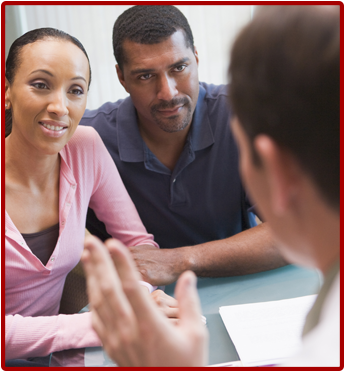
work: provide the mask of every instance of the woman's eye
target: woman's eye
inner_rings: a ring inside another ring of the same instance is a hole
[[[41,82],[36,82],[38,83],[33,83],[32,86],[38,89],[48,89],[47,85],[46,84]]]
[[[84,94],[84,91],[80,88],[74,88],[70,90],[69,93],[76,95],[80,95]]]

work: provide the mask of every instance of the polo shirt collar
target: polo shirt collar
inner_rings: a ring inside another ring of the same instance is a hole
[[[209,119],[207,103],[204,102],[206,94],[206,90],[199,84],[199,95],[195,111],[193,117],[191,128],[188,136],[193,150],[198,151],[206,148],[210,146],[214,143],[214,137],[213,133]]]
[[[118,125],[117,124],[118,143],[119,153],[121,161],[132,162],[140,162],[144,161],[144,144],[138,127],[137,120],[136,110],[134,106],[130,97],[128,97],[123,101],[119,107],[117,114],[117,119]]]
[[[120,159],[127,162],[141,162],[145,161],[145,152],[144,154],[145,145],[140,133],[137,122],[136,110],[130,97],[128,97],[120,104],[117,114],[117,122],[120,124],[117,126],[118,138],[118,144]],[[188,137],[192,150],[197,151],[208,147],[214,143],[214,138],[209,119],[207,109],[207,105],[203,102],[206,95],[206,90],[199,84],[199,94],[197,104],[194,113],[191,128]]]

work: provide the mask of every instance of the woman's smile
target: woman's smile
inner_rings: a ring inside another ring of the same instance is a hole
[[[66,133],[68,127],[69,126],[64,123],[48,120],[43,120],[39,122],[39,123],[41,127],[44,134],[50,137],[53,137],[58,138],[62,136]]]

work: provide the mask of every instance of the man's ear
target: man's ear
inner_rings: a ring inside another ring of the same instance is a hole
[[[197,49],[194,45],[194,53],[196,60],[197,65],[199,65],[199,59]]]
[[[276,215],[283,215],[294,205],[300,181],[301,171],[295,157],[291,153],[279,146],[277,144],[272,138],[266,135],[258,135],[254,140],[253,144],[262,162],[261,166],[265,168],[265,174],[267,178],[267,184],[269,188],[272,209]]]
[[[115,65],[118,78],[122,86],[123,86],[127,93],[129,93],[128,89],[127,89],[123,73],[118,64]]]

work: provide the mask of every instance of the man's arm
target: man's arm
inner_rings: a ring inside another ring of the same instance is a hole
[[[192,272],[184,273],[176,285],[175,296],[178,302],[180,311],[180,319],[178,324],[172,324],[158,309],[154,302],[142,291],[138,282],[140,277],[126,247],[119,241],[111,239],[104,244],[92,235],[85,238],[85,247],[82,258],[87,279],[87,284],[92,314],[92,323],[95,330],[98,334],[108,355],[120,366],[186,366],[202,366],[207,364],[208,336],[206,328],[202,323],[200,315],[200,304],[196,289],[196,279]]]
[[[137,249],[135,246],[130,248],[137,266],[144,280],[148,281],[154,285],[166,285],[176,281],[180,274],[187,270],[193,271],[197,276],[212,277],[233,276],[251,274],[257,272],[269,270],[283,266],[287,264],[275,247],[270,229],[266,222],[237,234],[229,238],[221,240],[209,242],[197,245],[171,249]]]

